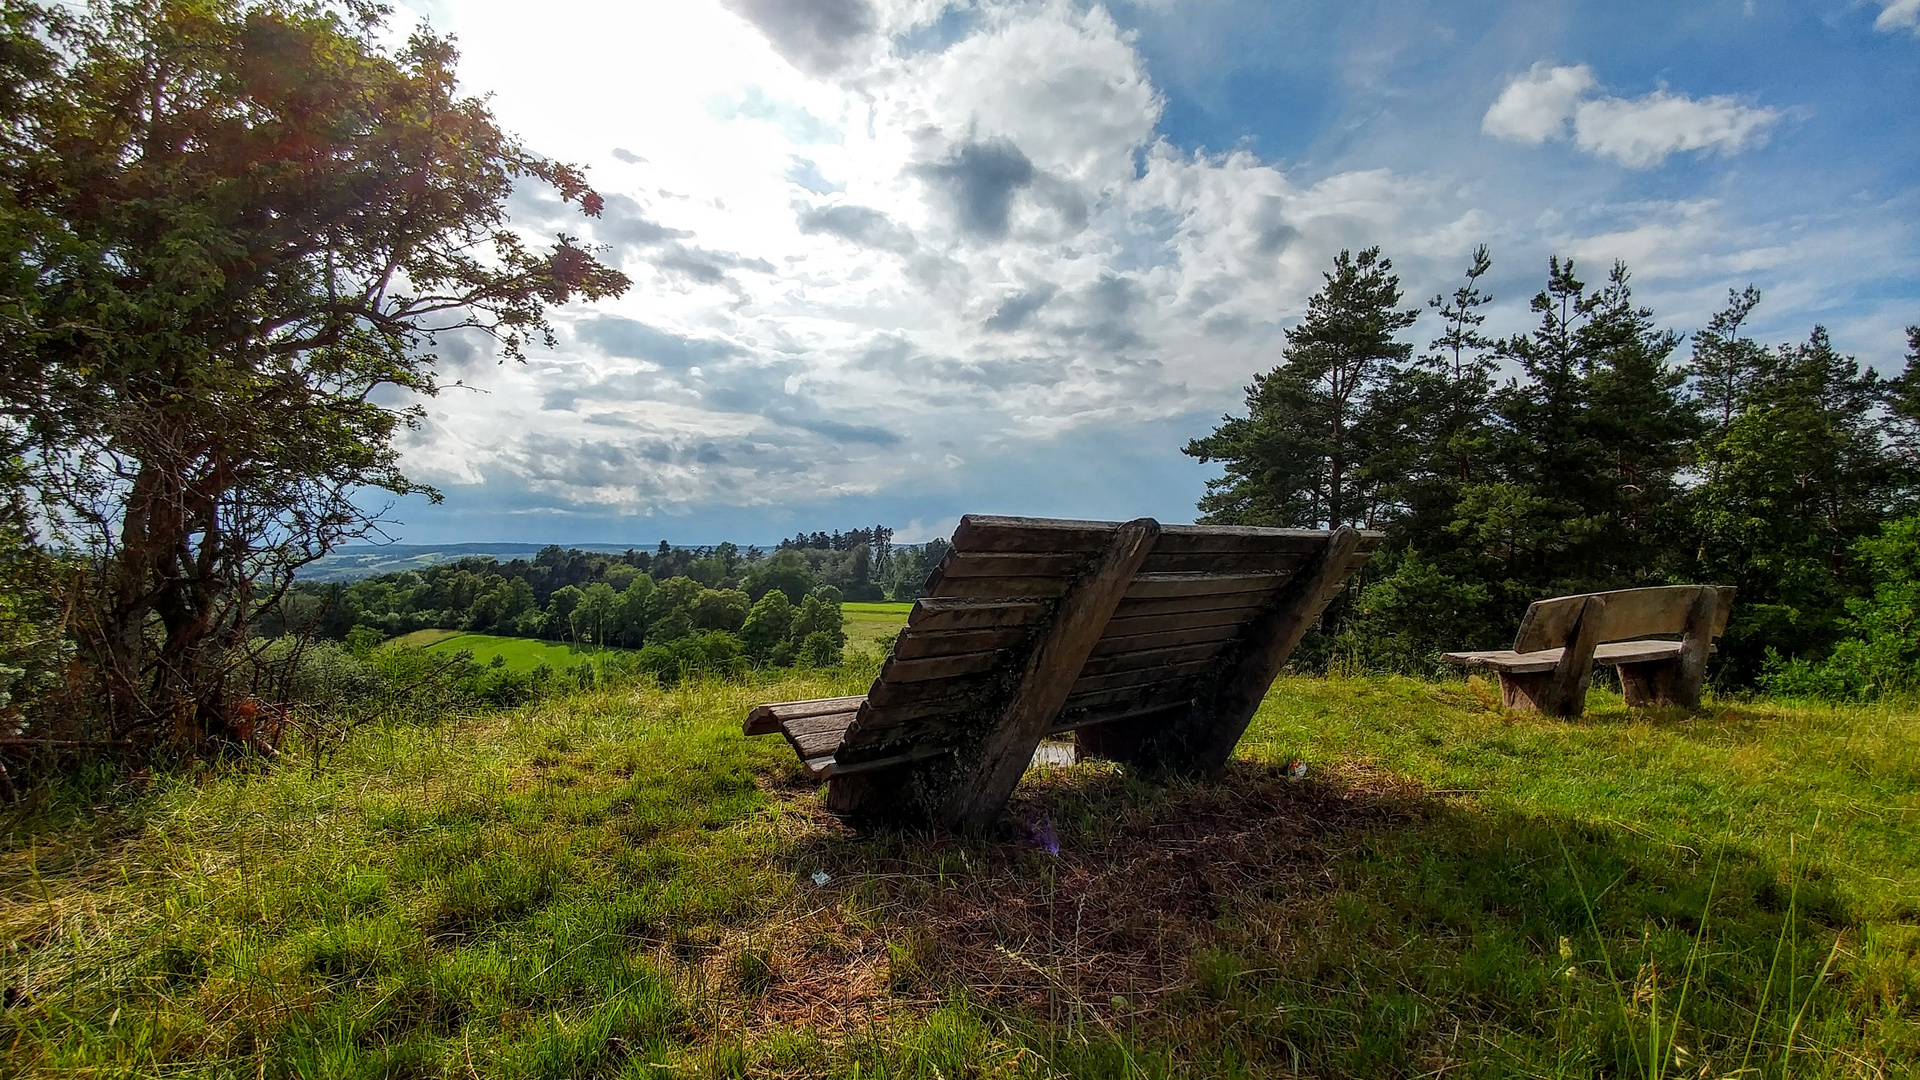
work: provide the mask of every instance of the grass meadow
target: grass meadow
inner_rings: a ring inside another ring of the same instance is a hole
[[[1500,714],[1491,686],[1386,678],[1280,680],[1223,779],[1138,778],[1097,762],[1029,773],[1002,836],[854,832],[828,816],[782,740],[738,734],[754,702],[861,692],[874,672],[871,656],[838,669],[681,684],[602,687],[528,707],[421,724],[399,717],[359,729],[324,771],[301,762],[145,779],[86,777],[0,818],[0,1071],[19,1076],[448,1077],[1171,1077],[1176,1076],[1865,1077],[1914,1075],[1920,1052],[1920,717],[1910,708],[1720,702],[1697,714],[1632,712],[1603,692],[1578,722]],[[1017,840],[1044,816],[1059,836],[1058,856]]]
[[[601,656],[630,651],[609,647],[584,647],[566,643],[530,638],[485,635],[438,630],[415,631],[396,640],[401,644],[424,648],[430,653],[449,655],[462,650],[470,650],[476,663],[489,664],[496,655],[503,658],[505,667],[518,671],[531,671],[542,663],[560,672]]]
[[[912,607],[911,603],[870,602],[851,603],[842,604],[843,622],[848,638],[848,648],[885,657],[894,639],[904,625]]]

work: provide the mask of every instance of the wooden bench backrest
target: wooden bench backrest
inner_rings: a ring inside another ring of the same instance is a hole
[[[1035,660],[1057,601],[1098,561],[1120,523],[972,516],[963,517],[948,552],[931,577],[836,754],[839,769],[963,749],[982,738]],[[1237,644],[1299,571],[1329,547],[1330,532],[1208,526],[1162,526],[1047,729],[1051,733],[1184,707],[1233,660]],[[1332,575],[1333,586],[1306,602],[1315,617],[1379,542],[1379,534],[1362,534],[1356,551]]]
[[[1730,587],[1685,585],[1631,589],[1558,597],[1531,603],[1521,624],[1513,646],[1514,652],[1525,653],[1564,647],[1590,596],[1604,597],[1606,601],[1595,643],[1684,634],[1688,613],[1702,589],[1716,589],[1719,595],[1709,636],[1717,637],[1724,631],[1735,590]]]

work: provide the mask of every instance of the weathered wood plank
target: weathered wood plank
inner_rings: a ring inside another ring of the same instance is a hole
[[[1563,649],[1557,648],[1522,654],[1509,650],[1491,650],[1445,653],[1442,657],[1452,663],[1526,674],[1554,670],[1563,653]],[[1680,653],[1683,642],[1664,640],[1638,640],[1603,644],[1596,647],[1593,658],[1595,663],[1612,665],[1651,662],[1672,659]]]
[[[921,761],[948,753],[949,749],[943,746],[918,746],[884,757],[855,762],[843,762],[836,759],[824,767],[820,774],[830,779],[854,776]]]
[[[1032,632],[1024,627],[990,627],[978,629],[937,632],[923,632],[917,629],[904,629],[896,638],[892,653],[893,659],[906,660],[1007,648],[1022,642]]]
[[[1191,681],[1162,683],[1143,690],[1136,688],[1124,688],[1071,694],[1062,710],[1062,716],[1116,705],[1143,708],[1155,705],[1191,700],[1194,696],[1194,687]]]
[[[979,828],[995,820],[1030,762],[1035,749],[1070,694],[1075,679],[1155,541],[1160,529],[1155,521],[1145,517],[1117,527],[1088,570],[1076,580],[1062,598],[1044,634],[1029,657],[1009,704],[988,730],[973,761],[966,764],[940,815],[948,824],[961,828]]]
[[[1145,574],[1180,573],[1246,574],[1261,573],[1291,574],[1304,564],[1306,556],[1298,552],[1281,550],[1254,550],[1239,552],[1156,552],[1149,555],[1140,572]]]
[[[1081,671],[1082,677],[1210,659],[1220,653],[1222,645],[1220,640],[1110,654],[1091,656]]]
[[[846,731],[857,715],[855,709],[842,712],[802,718],[786,722],[781,729],[800,757],[807,758],[832,754],[839,746]]]
[[[1593,629],[1601,642],[1684,633],[1691,608],[1702,590],[1722,588],[1711,586],[1664,586],[1550,598],[1530,605],[1515,639],[1514,651],[1525,653],[1564,646],[1590,595],[1606,597],[1604,619]],[[1724,629],[1733,591],[1726,589],[1717,595],[1712,636],[1718,636]]]
[[[868,734],[882,733],[896,727],[912,724],[915,730],[944,726],[946,721],[977,713],[988,698],[983,694],[931,697],[916,701],[901,701],[881,707],[869,707],[866,715],[860,718],[861,730]]]
[[[1015,553],[956,551],[949,552],[940,565],[945,578],[970,577],[1060,577],[1076,574],[1084,569],[1090,557],[1088,553]]]
[[[929,578],[928,591],[938,590],[938,596],[977,599],[1047,599],[1059,597],[1067,590],[1069,579],[1062,577],[953,577],[941,579]]]
[[[882,668],[879,680],[889,685],[911,684],[993,671],[1005,663],[1009,655],[1007,650],[998,649],[980,652],[938,656],[919,659],[889,659]]]
[[[1045,602],[1020,600],[998,601],[944,597],[930,597],[918,600],[909,614],[908,628],[917,632],[928,632],[999,627],[1030,626],[1044,616],[1049,607]]]
[[[1136,687],[1175,683],[1209,671],[1215,666],[1211,657],[1194,661],[1119,671],[1101,675],[1083,675],[1073,683],[1073,694],[1087,694],[1124,687]]]
[[[1180,629],[1154,633],[1103,637],[1091,655],[1095,657],[1104,657],[1177,646],[1230,641],[1239,635],[1243,628],[1241,623]]]
[[[900,705],[917,704],[934,700],[970,700],[987,693],[1002,682],[1001,673],[990,671],[979,675],[924,682],[895,682],[877,679],[868,696],[867,704],[871,709],[884,710]]]
[[[1171,614],[1124,617],[1117,617],[1110,621],[1103,640],[1192,629],[1233,629],[1244,624],[1253,608],[1241,608],[1175,612]]]
[[[979,552],[1044,553],[1078,552],[1090,554],[1101,551],[1118,527],[1118,523],[1064,519],[1047,519],[981,515],[964,515],[950,541],[954,550]]]
[[[1171,573],[1171,574],[1139,574],[1128,588],[1125,599],[1140,600],[1223,594],[1248,594],[1269,592],[1286,579],[1284,574],[1229,574]]]
[[[1247,613],[1263,607],[1268,595],[1261,593],[1221,593],[1186,597],[1125,600],[1116,611],[1116,618],[1141,618],[1153,616],[1191,613],[1205,611],[1220,613]]]
[[[1164,553],[1225,553],[1255,551],[1285,551],[1304,556],[1316,555],[1325,545],[1330,534],[1326,531],[1253,527],[1201,525],[1165,526],[1156,551]]]
[[[779,730],[782,722],[811,716],[857,710],[865,695],[757,705],[750,711],[744,726],[744,734],[751,736],[771,734]]]
[[[1062,717],[1048,731],[1049,736],[1079,731],[1092,727],[1105,724],[1145,721],[1174,717],[1189,706],[1189,701],[1169,703],[1142,708],[1127,707],[1089,710]]]
[[[1080,552],[1090,553],[1099,549],[1117,526],[1111,522],[1044,519],[979,515],[964,516],[951,541],[957,550],[978,551],[1049,553]],[[1154,554],[1227,553],[1258,551],[1286,551],[1303,555],[1316,555],[1330,535],[1327,531],[1208,525],[1164,525]],[[1383,540],[1383,533],[1363,532],[1360,549],[1370,551]]]

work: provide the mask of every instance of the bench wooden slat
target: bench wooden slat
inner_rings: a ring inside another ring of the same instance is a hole
[[[1089,556],[1084,553],[1011,553],[964,551],[955,550],[948,553],[939,565],[943,578],[976,577],[1057,577],[1077,572],[1085,566]]]
[[[983,515],[965,515],[961,519],[951,540],[952,548],[980,552],[1049,553],[1077,552],[1090,554],[1104,547],[1120,523],[1064,519],[1047,519]]]
[[[1104,637],[1096,646],[1092,656],[1102,657],[1176,646],[1231,641],[1242,633],[1243,623],[1180,629],[1153,633]]]
[[[1193,696],[1193,685],[1190,681],[1182,683],[1164,682],[1146,689],[1127,688],[1077,692],[1069,696],[1061,714],[1111,705],[1132,705],[1142,707],[1191,700]]]
[[[1092,657],[1082,668],[1082,675],[1101,675],[1124,671],[1156,667],[1212,658],[1222,651],[1222,641],[1210,641],[1119,653]]]
[[[1493,650],[1447,653],[1443,657],[1453,663],[1524,674],[1553,670],[1565,651],[1561,647],[1520,654],[1512,650]],[[1597,663],[1613,665],[1671,659],[1679,654],[1682,642],[1666,640],[1638,640],[1607,643],[1596,646],[1593,659]]]
[[[1004,665],[1010,654],[1004,648],[987,651],[937,656],[919,659],[889,659],[883,666],[881,677],[888,684],[906,684],[943,679],[992,671]]]
[[[1070,581],[1061,577],[940,577],[941,571],[937,568],[929,581],[929,589],[938,589],[943,597],[982,599],[1056,599],[1066,591]]]
[[[1606,602],[1598,632],[1600,642],[1622,639],[1685,633],[1687,615],[1702,586],[1663,586],[1552,598],[1531,604],[1515,639],[1514,651],[1525,653],[1557,646],[1566,636],[1590,594],[1604,597]],[[1733,590],[1724,587],[1709,636],[1718,636],[1723,632],[1730,608]]]
[[[1022,642],[1030,631],[1025,627],[988,627],[966,630],[925,632],[915,629],[903,630],[896,638],[892,654],[895,659],[906,660],[1007,648]]]
[[[866,698],[871,709],[883,712],[900,705],[918,704],[939,700],[971,701],[989,693],[1004,682],[997,672],[988,672],[943,680],[915,682],[897,682],[877,680]]]
[[[1142,573],[1204,573],[1227,574],[1270,573],[1292,574],[1305,564],[1307,556],[1298,552],[1269,550],[1238,552],[1169,552],[1157,551],[1149,555],[1142,568]]]
[[[1121,638],[1186,630],[1219,629],[1232,629],[1244,626],[1252,608],[1237,608],[1179,612],[1160,615],[1117,617],[1110,622],[1103,640],[1112,640]]]
[[[1242,618],[1264,606],[1268,598],[1268,593],[1249,594],[1218,593],[1181,597],[1124,600],[1116,612],[1116,619],[1211,612],[1224,615],[1235,614]]]
[[[1112,522],[977,515],[965,515],[952,537],[953,547],[973,551],[1040,553],[1094,552],[1102,546],[1119,523]],[[1152,554],[1179,554],[1281,551],[1299,555],[1315,555],[1324,546],[1328,532],[1316,530],[1207,525],[1163,525]],[[1371,551],[1385,534],[1362,532],[1363,549]]]
[[[1125,600],[1143,600],[1221,594],[1250,595],[1270,590],[1284,582],[1286,574],[1228,574],[1170,573],[1138,575],[1128,588]]]
[[[1143,668],[1123,670],[1101,675],[1084,674],[1073,683],[1073,693],[1088,693],[1117,688],[1169,684],[1207,672],[1215,666],[1211,657],[1177,664],[1164,664]]]
[[[771,734],[779,730],[782,723],[807,717],[856,710],[866,695],[851,696],[759,705],[749,712],[743,732],[749,736]]]
[[[984,600],[946,596],[921,598],[909,613],[908,629],[927,632],[1000,627],[1029,626],[1043,618],[1049,607],[1047,603],[1030,600]]]
[[[1144,708],[1123,707],[1119,709],[1093,709],[1070,714],[1065,713],[1049,731],[1049,735],[1059,735],[1098,725],[1169,718],[1190,707],[1191,701],[1182,700],[1171,703],[1154,705]]]

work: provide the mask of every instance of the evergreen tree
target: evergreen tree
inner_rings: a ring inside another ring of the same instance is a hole
[[[1205,462],[1222,462],[1226,476],[1210,482],[1200,505],[1208,521],[1262,525],[1321,526],[1371,523],[1379,508],[1380,470],[1369,468],[1369,457],[1381,451],[1383,422],[1374,399],[1388,376],[1411,355],[1412,347],[1394,338],[1418,318],[1418,310],[1400,310],[1401,289],[1391,263],[1375,246],[1357,254],[1342,250],[1300,324],[1288,330],[1280,366],[1256,379],[1247,392],[1247,417],[1227,417],[1211,436],[1190,442],[1184,452]]]
[[[1706,329],[1693,334],[1693,356],[1689,374],[1693,382],[1696,406],[1715,439],[1724,435],[1743,406],[1755,380],[1768,362],[1767,350],[1741,333],[1743,325],[1762,298],[1758,289],[1750,285],[1741,293],[1730,289],[1727,306],[1714,316]]]
[[[1656,328],[1651,310],[1634,304],[1625,266],[1616,261],[1605,286],[1596,295],[1591,319],[1582,330],[1582,350],[1587,360],[1582,427],[1586,446],[1600,468],[1584,508],[1602,521],[1603,527],[1580,557],[1590,560],[1588,573],[1611,588],[1657,583],[1681,530],[1670,510],[1679,491],[1678,475],[1689,459],[1699,420],[1681,392],[1689,373],[1668,361],[1681,339],[1673,332]]]
[[[1880,408],[1886,389],[1874,373],[1833,349],[1827,330],[1817,326],[1806,343],[1768,351],[1726,433],[1705,440],[1700,456],[1708,478],[1690,495],[1690,520],[1696,539],[1695,575],[1740,588],[1738,614],[1722,646],[1742,681],[1757,676],[1767,647],[1817,656],[1834,642],[1848,598],[1862,595],[1867,585],[1852,549],[1859,537],[1872,535],[1910,501],[1915,474],[1912,462],[1892,452]]]

